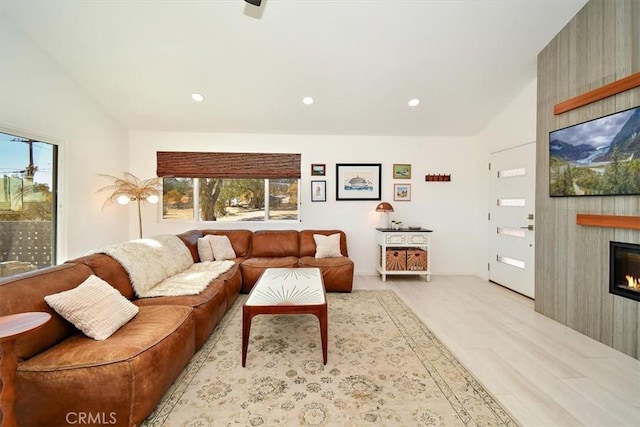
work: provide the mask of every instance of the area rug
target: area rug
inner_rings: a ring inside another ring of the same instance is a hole
[[[318,319],[310,315],[264,315],[253,318],[246,367],[241,368],[241,339],[242,305],[246,299],[245,294],[239,297],[200,351],[195,356],[143,425],[152,426],[414,426],[512,426],[519,425],[400,299],[391,291],[355,291],[348,294],[328,293],[329,319],[328,362],[323,366]]]

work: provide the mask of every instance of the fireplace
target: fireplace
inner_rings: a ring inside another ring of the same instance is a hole
[[[640,301],[640,245],[636,244],[616,242],[610,241],[610,293]]]

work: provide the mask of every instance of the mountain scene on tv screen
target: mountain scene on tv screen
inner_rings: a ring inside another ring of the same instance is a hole
[[[566,128],[551,132],[549,141],[550,157],[550,196],[618,195],[640,194],[640,106],[618,113]]]

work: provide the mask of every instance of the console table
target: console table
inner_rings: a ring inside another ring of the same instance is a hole
[[[12,427],[17,426],[14,412],[14,408],[16,397],[16,392],[14,383],[17,364],[14,345],[17,338],[26,333],[42,326],[51,318],[50,314],[42,312],[28,312],[0,317],[0,386],[0,407],[3,416],[2,427]]]
[[[430,267],[430,233],[434,231],[425,228],[415,229],[402,228],[400,229],[376,228],[376,241],[379,253],[377,264],[377,272],[382,276],[382,280],[386,281],[386,275],[425,275],[428,282],[431,274]],[[386,258],[387,249],[396,249],[407,251],[414,248],[425,252],[426,260],[426,269],[411,269],[407,268],[405,259],[405,269],[388,269]]]

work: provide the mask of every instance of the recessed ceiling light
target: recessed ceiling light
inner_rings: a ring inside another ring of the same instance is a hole
[[[198,102],[202,102],[204,100],[204,96],[198,93],[193,93],[191,96],[194,101]]]
[[[411,107],[413,107],[417,106],[420,102],[420,100],[416,98],[415,98],[408,101],[408,105]]]
[[[302,101],[305,105],[311,105],[314,101],[315,100],[311,97],[306,96],[308,97],[304,97]]]

